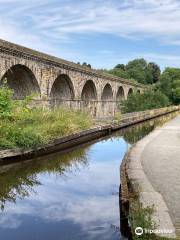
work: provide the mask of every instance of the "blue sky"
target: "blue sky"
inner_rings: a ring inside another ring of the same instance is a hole
[[[131,59],[143,57],[149,61],[154,61],[158,63],[162,69],[167,66],[180,66],[180,0],[90,0],[8,0],[0,0],[0,38],[32,48],[75,62],[88,62],[95,68],[110,68],[119,63],[126,63]]]

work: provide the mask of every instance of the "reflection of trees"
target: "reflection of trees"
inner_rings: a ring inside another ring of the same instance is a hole
[[[143,122],[145,123],[141,123],[134,125],[134,126],[123,129],[115,134],[115,137],[116,135],[118,139],[119,137],[119,135],[123,136],[126,142],[130,143],[128,144],[133,144],[138,141],[144,137],[156,128],[156,127],[161,126],[166,122],[173,118],[178,114],[176,113],[172,113],[167,115],[166,115],[150,120]]]
[[[29,196],[31,192],[35,192],[34,188],[42,183],[38,180],[38,173],[45,172],[50,173],[54,173],[63,176],[68,172],[73,170],[72,169],[77,171],[80,167],[87,165],[87,159],[86,152],[87,148],[85,149],[81,149],[64,154],[63,155],[55,154],[41,158],[36,159],[16,164],[9,168],[8,170],[4,171],[2,166],[0,170],[1,174],[0,175],[0,207],[2,211],[8,202],[12,202],[16,203],[16,198],[22,199]]]
[[[45,157],[19,163],[12,166],[6,167],[6,171],[4,166],[0,167],[0,206],[2,210],[3,210],[7,202],[14,202],[15,204],[17,198],[23,198],[29,196],[30,192],[34,192],[35,187],[41,184],[38,178],[38,174],[42,172],[49,173],[53,173],[59,176],[64,176],[68,178],[66,175],[71,172],[77,172],[82,166],[86,166],[88,164],[87,157],[87,152],[88,148],[86,147],[61,155],[57,153],[50,156]],[[111,135],[112,142],[114,138],[121,140],[123,136],[128,143],[132,144],[141,139],[150,132],[157,126],[161,125],[175,116],[178,113],[173,113],[175,114],[171,114],[142,123],[136,125],[132,127],[126,128]],[[110,139],[110,135],[102,139],[106,141]]]
[[[145,136],[153,130],[155,126],[153,125],[147,124],[147,123],[145,124],[136,126],[130,129],[127,129],[127,131],[125,131],[124,136],[123,134],[125,140],[130,144],[132,144],[136,142]]]
[[[19,176],[18,171],[9,171],[8,173],[4,173],[0,175],[0,182],[1,186],[0,191],[0,206],[1,210],[3,210],[6,203],[7,202],[16,202],[16,198],[17,196],[22,199],[23,198],[30,195],[28,194],[33,191],[33,186],[39,185],[41,183],[36,179],[36,175],[34,174],[33,174],[29,176],[27,172],[22,172],[21,176],[20,174]]]

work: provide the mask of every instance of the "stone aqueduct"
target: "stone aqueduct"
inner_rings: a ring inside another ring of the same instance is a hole
[[[21,99],[26,96],[35,93],[36,102],[39,104],[54,106],[62,104],[79,109],[86,109],[95,117],[104,117],[113,116],[116,110],[119,109],[119,104],[122,99],[126,99],[128,95],[135,91],[141,93],[143,89],[142,85],[138,84],[91,69],[89,69],[80,65],[67,61],[42,53],[2,40],[0,40],[0,80],[2,85],[3,79],[6,79],[8,84],[13,90],[15,99]]]

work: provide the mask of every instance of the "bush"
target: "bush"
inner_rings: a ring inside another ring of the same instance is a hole
[[[0,134],[0,149],[13,148],[35,148],[51,141],[58,137],[60,137],[80,131],[88,128],[92,125],[92,121],[89,115],[82,112],[63,108],[59,108],[55,110],[51,110],[39,108],[38,109],[34,108],[26,111],[20,109],[18,104],[18,111],[15,107],[13,114],[13,118],[10,120],[1,119]]]
[[[5,83],[0,88],[0,118],[7,118],[11,117],[12,113],[13,103],[12,97],[13,95],[13,91],[8,88]]]
[[[125,112],[132,112],[143,111],[145,110],[158,108],[165,107],[170,105],[170,103],[168,99],[162,92],[158,91],[150,90],[146,90],[144,93],[140,94],[139,93],[135,93],[129,96],[127,100],[123,101],[123,103],[122,103],[124,107],[123,110]]]
[[[141,227],[144,231],[144,229],[151,230],[155,230],[157,227],[154,221],[153,222],[153,217],[152,217],[155,210],[154,211],[154,206],[150,207],[145,207],[147,208],[142,207],[142,204],[138,201],[140,200],[134,199],[136,200],[131,201],[130,208],[130,212],[129,221],[130,219],[132,238],[135,240],[141,239],[142,240],[157,239],[155,235],[154,234],[146,233],[143,232],[143,234],[139,236],[135,234],[135,230],[137,227]]]
[[[88,114],[83,112],[61,107],[53,110],[40,108],[30,108],[29,104],[31,100],[31,97],[27,97],[21,101],[13,101],[12,97],[14,93],[4,84],[0,90],[0,149],[18,148],[22,148],[26,149],[31,148],[35,148],[42,145],[54,140],[56,138],[71,134],[76,132],[82,130],[89,128],[92,124],[92,119]]]

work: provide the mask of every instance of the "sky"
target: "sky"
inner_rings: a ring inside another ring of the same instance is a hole
[[[159,64],[162,70],[167,66],[180,67],[180,0],[50,0],[0,0],[0,38],[6,40],[50,54],[74,62],[86,62],[91,64],[95,68],[112,68],[119,63],[125,63],[135,58],[144,58],[148,61],[153,61]]]

